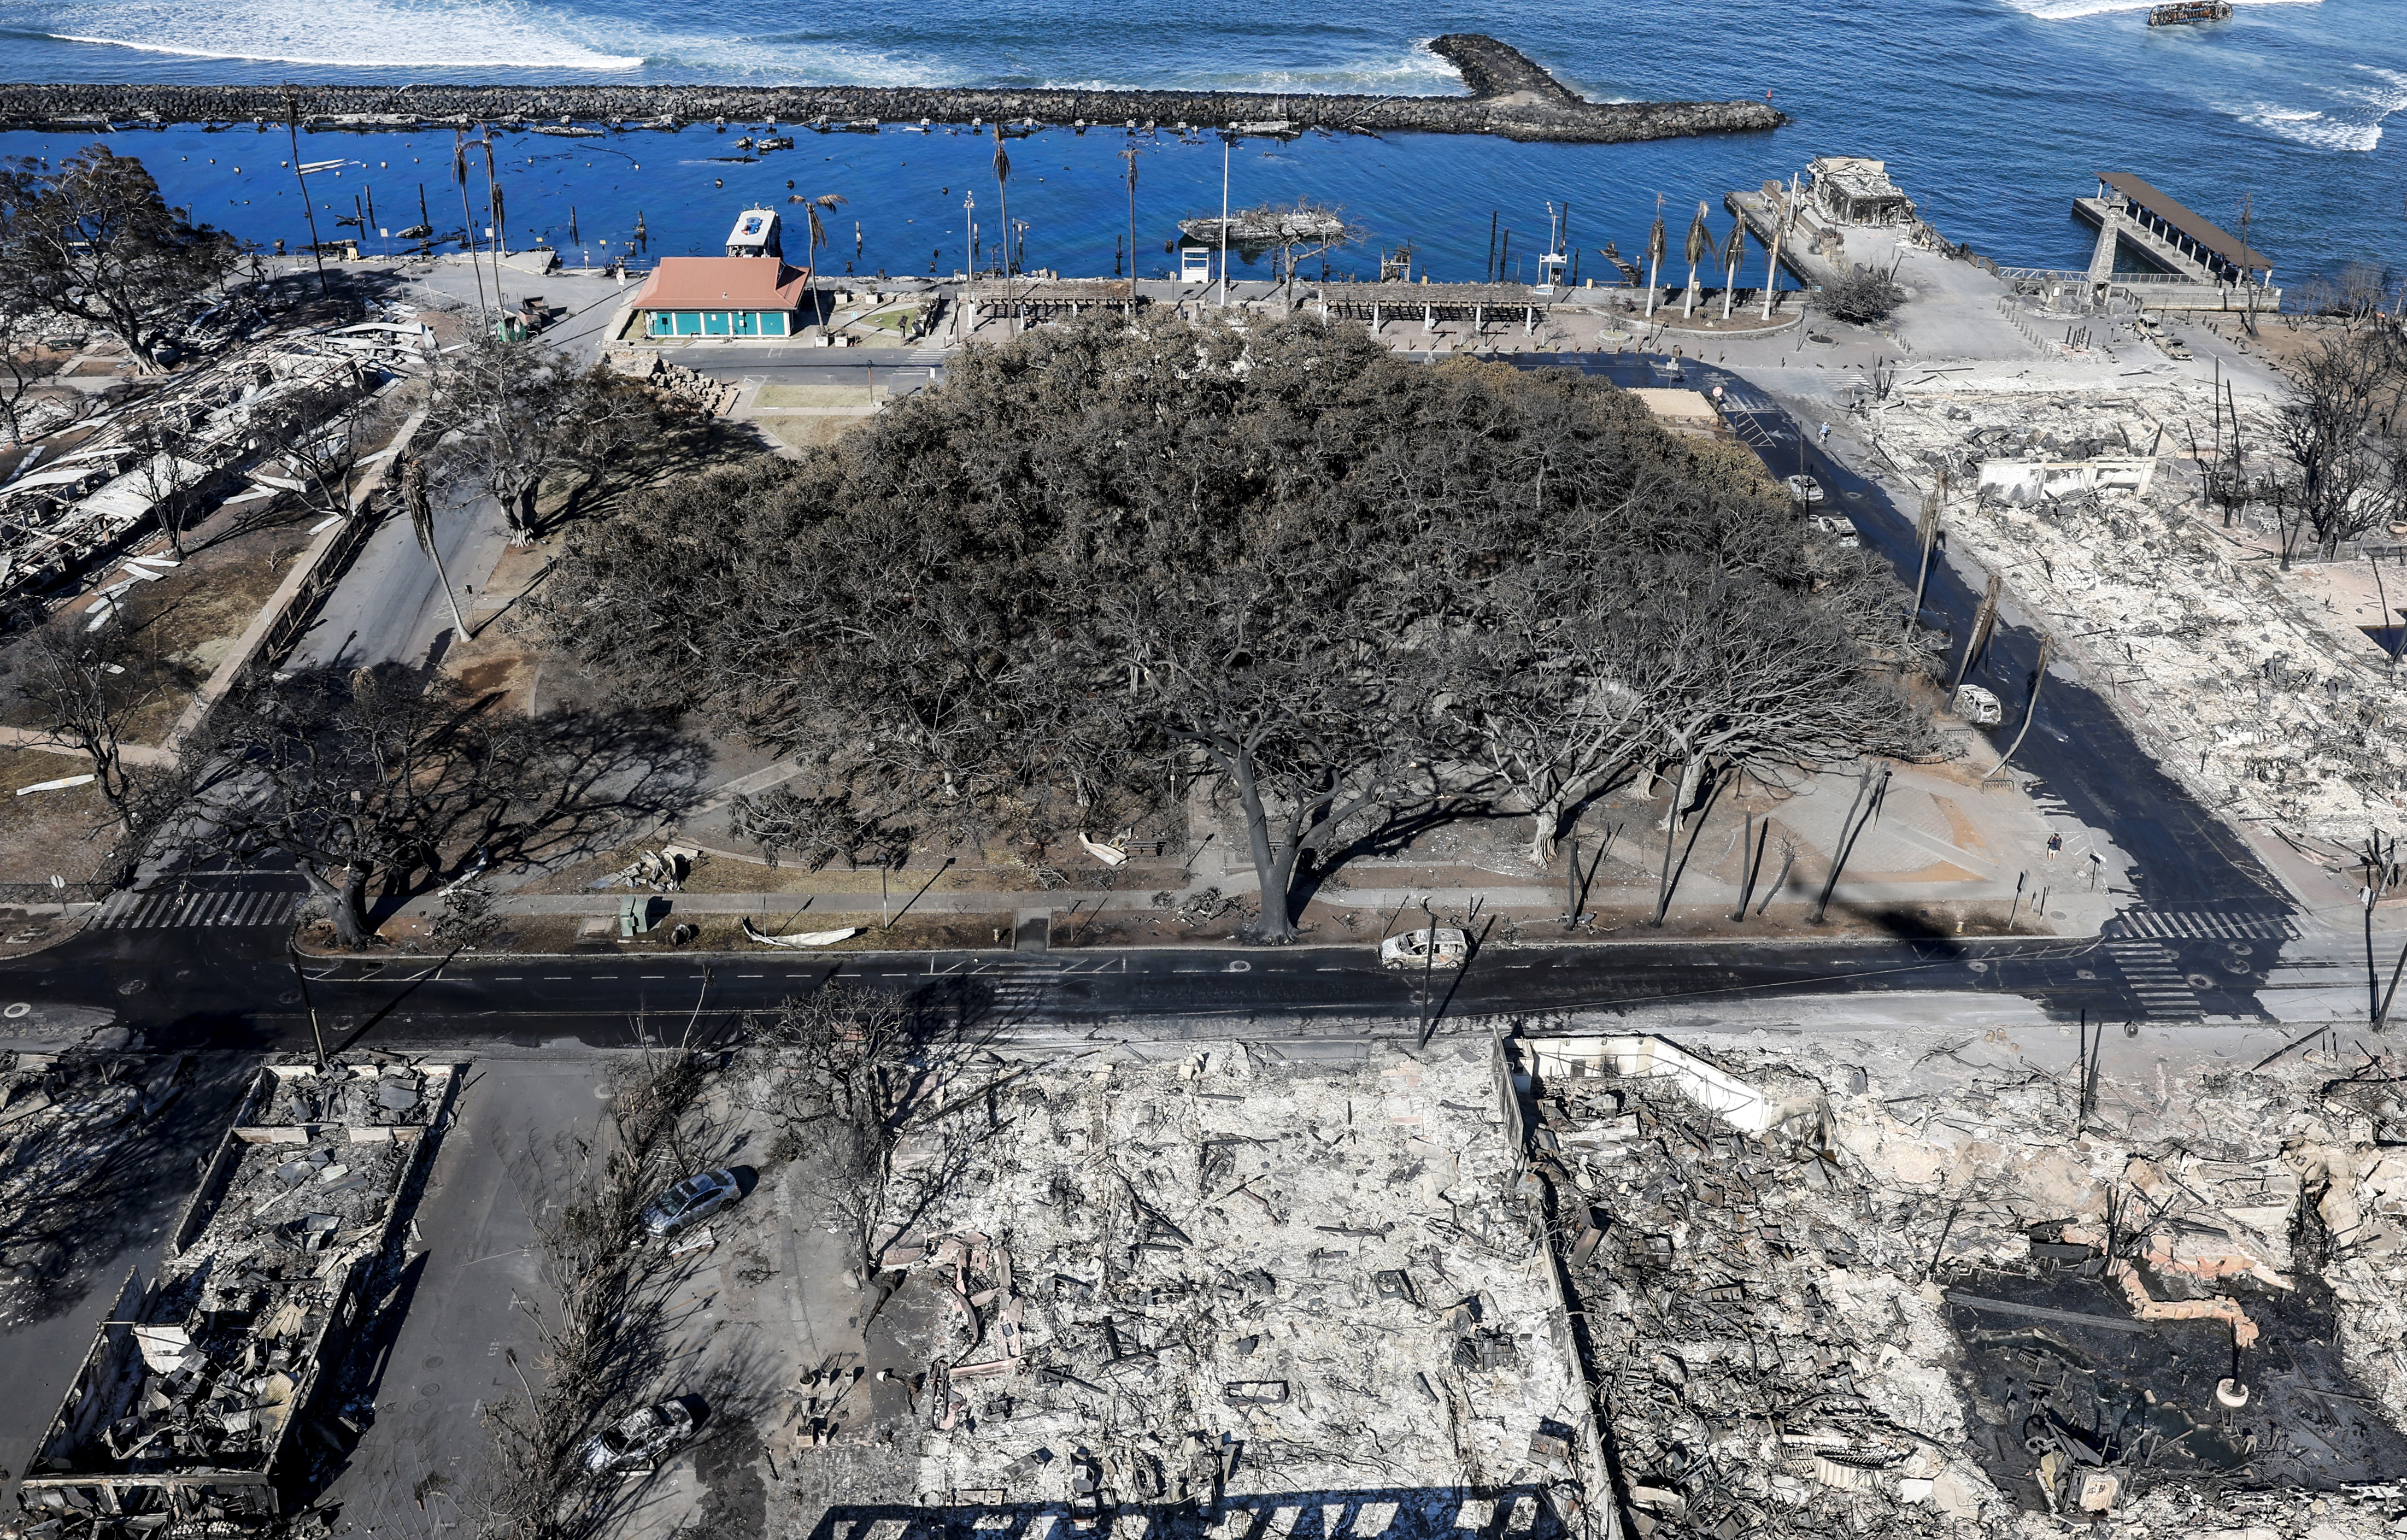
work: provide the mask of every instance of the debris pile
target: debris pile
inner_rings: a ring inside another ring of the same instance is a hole
[[[245,495],[266,497],[296,486],[286,466],[262,464],[257,425],[264,412],[295,396],[321,395],[334,402],[353,399],[385,377],[422,370],[430,345],[423,327],[369,323],[323,334],[284,335],[242,346],[202,366],[179,373],[103,417],[71,428],[81,439],[63,454],[37,445],[0,493],[0,597],[72,576],[142,528],[164,503],[191,505]],[[249,495],[236,491],[246,475],[261,486]]]
[[[263,1070],[169,1238],[166,1262],[148,1286],[132,1271],[27,1473],[19,1499],[35,1519],[28,1534],[150,1534],[165,1523],[238,1523],[277,1514],[292,1430],[307,1413],[326,1370],[367,1312],[362,1286],[392,1239],[398,1203],[423,1159],[454,1078],[452,1067],[368,1063],[329,1067],[272,1065]]]
[[[2128,1521],[2137,1533],[2183,1533],[2211,1512],[2304,1513],[2312,1501],[2335,1535],[2379,1534],[2400,1515],[2407,1404],[2407,1162],[2375,1141],[2401,1117],[2401,1066],[2376,1061],[2347,1079],[2305,1063],[2265,1077],[2147,1045],[2153,1073],[2142,1083],[2099,1073],[2096,1047],[2062,1076],[2036,1067],[2006,1033],[1926,1044],[1805,1038],[1777,1056],[1745,1038],[1674,1046],[1645,1037],[1545,1037],[1515,1044],[1531,1090],[1537,1166],[1553,1191],[1553,1235],[1583,1321],[1635,1533],[1689,1535],[1947,1532],[1950,1518],[1999,1533],[2028,1513]]]
[[[2381,649],[2344,616],[2328,610],[2259,547],[2225,532],[2188,451],[2191,433],[2215,417],[2204,386],[2181,382],[2098,394],[1908,389],[1879,413],[1879,445],[1925,487],[1938,468],[1948,468],[1953,488],[1943,520],[1958,552],[1996,572],[2099,683],[2113,687],[2134,731],[2161,766],[2228,817],[2353,848],[2374,827],[2395,835],[2407,829],[2407,692],[2399,689]]]
[[[867,1286],[871,1306],[913,1321],[928,1364],[909,1384],[921,1443],[919,1486],[929,1505],[1066,1504],[1075,1525],[1104,1522],[1117,1504],[1195,1502],[1207,1516],[1268,1495],[1372,1490],[1404,1494],[1390,1533],[1483,1521],[1554,1533],[1602,1496],[1602,1470],[1569,1333],[1502,1117],[1496,1048],[1482,1041],[1378,1067],[1266,1062],[1242,1045],[1204,1046],[1181,1062],[1032,1071],[933,1121],[896,1148],[881,1207],[910,1221]],[[1467,1494],[1482,1494],[1480,1517],[1463,1517]]]
[[[726,381],[681,364],[667,362],[657,353],[652,353],[643,376],[646,384],[674,398],[691,402],[713,415],[721,415],[732,406],[742,389],[741,383]]]

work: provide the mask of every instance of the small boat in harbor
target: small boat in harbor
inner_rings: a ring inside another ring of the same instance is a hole
[[[2148,23],[2152,27],[2229,20],[2233,8],[2229,0],[2180,0],[2176,3],[2154,6],[2149,11]]]

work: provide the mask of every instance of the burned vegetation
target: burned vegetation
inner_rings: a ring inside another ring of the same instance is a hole
[[[1627,393],[1576,376],[1461,362],[1429,367],[1398,359],[1358,326],[1299,317],[1253,328],[1162,316],[1054,326],[963,357],[942,388],[894,404],[836,448],[711,473],[663,490],[577,535],[541,603],[557,641],[648,705],[680,708],[806,763],[809,775],[743,807],[740,826],[771,851],[816,864],[992,843],[1033,862],[1083,829],[1125,827],[1200,779],[1234,803],[1266,902],[1253,930],[1264,941],[1295,939],[1294,895],[1396,819],[1477,811],[1529,818],[1536,864],[1580,806],[1623,783],[1671,779],[1687,806],[1738,772],[1772,777],[1873,753],[1924,755],[1932,740],[1901,682],[1918,668],[1896,585],[1860,553],[1816,542],[1751,459],[1666,434]]]

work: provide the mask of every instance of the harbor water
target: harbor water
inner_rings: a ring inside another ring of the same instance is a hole
[[[1491,31],[1596,99],[1772,97],[1796,122],[1773,133],[1618,146],[1521,144],[1480,136],[1317,135],[1238,143],[1225,165],[1233,206],[1311,199],[1341,207],[1364,239],[1327,259],[1332,274],[1375,272],[1374,251],[1414,247],[1419,270],[1442,279],[1479,278],[1509,229],[1503,277],[1530,276],[1555,209],[1566,207],[1583,277],[1610,278],[1601,247],[1636,255],[1660,199],[1674,253],[1699,199],[1723,232],[1722,191],[1796,172],[1817,153],[1879,156],[1944,235],[2011,264],[2086,266],[2091,235],[2068,211],[2101,171],[2133,171],[2229,228],[2247,200],[2253,244],[2274,254],[2286,283],[2362,264],[2407,277],[2407,35],[2396,0],[2242,0],[2229,21],[2153,29],[2134,0],[1818,0],[1778,9],[1712,0],[1594,10],[1552,0],[1498,14],[1446,1],[1403,15],[1356,1],[1295,16],[1215,0],[1174,9],[1037,0],[1005,9],[947,0],[907,8],[842,0],[794,21],[683,0],[0,0],[0,75],[16,80],[776,82],[1073,85],[1452,93],[1460,84],[1421,41],[1445,30]],[[972,226],[987,261],[1004,235],[990,140],[963,131],[797,134],[793,149],[749,154],[735,142],[758,123],[572,139],[495,134],[512,248],[546,242],[591,263],[623,252],[642,220],[648,255],[716,251],[740,207],[831,193],[821,270],[918,275],[963,268]],[[1084,276],[1126,270],[1131,224],[1124,132],[1054,128],[1010,143],[1009,210],[1027,265]],[[261,244],[307,239],[282,125],[248,126],[120,131],[107,142],[151,165],[171,203]],[[420,192],[439,235],[463,228],[450,133],[304,135],[302,159],[347,163],[309,177],[321,235],[359,218],[370,253],[403,246],[375,234],[418,224]],[[1146,277],[1169,273],[1176,221],[1218,210],[1224,166],[1219,139],[1137,135],[1133,261]],[[0,154],[59,158],[93,136],[0,134]]]

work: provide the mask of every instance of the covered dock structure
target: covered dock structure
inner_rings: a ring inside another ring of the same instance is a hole
[[[2100,229],[2101,252],[2110,264],[2114,240],[2161,270],[2198,283],[2215,285],[2269,284],[2274,262],[2139,177],[2126,173],[2101,173],[2097,197],[2074,199],[2075,215]]]

